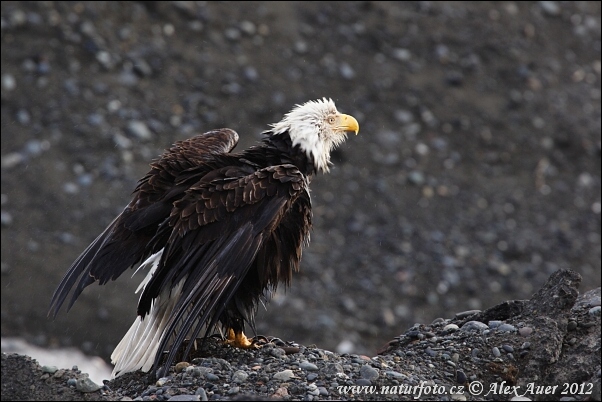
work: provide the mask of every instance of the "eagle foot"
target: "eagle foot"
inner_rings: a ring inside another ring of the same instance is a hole
[[[236,333],[232,328],[228,329],[228,334],[227,339],[223,342],[227,345],[243,349],[258,349],[261,347],[257,342],[257,338],[250,338],[252,339],[247,338],[245,334],[241,331]]]

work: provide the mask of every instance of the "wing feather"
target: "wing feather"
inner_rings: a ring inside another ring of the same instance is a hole
[[[73,263],[63,278],[52,298],[48,315],[55,316],[75,285],[68,307],[69,310],[84,288],[97,281],[102,285],[120,276],[123,272],[157,251],[161,248],[156,235],[159,227],[169,217],[173,202],[182,197],[187,189],[186,183],[179,180],[180,174],[212,160],[213,156],[231,152],[238,141],[238,133],[229,129],[220,129],[196,136],[190,139],[178,142],[151,165],[151,169],[138,183],[133,195],[133,199],[118,217],[96,238]]]

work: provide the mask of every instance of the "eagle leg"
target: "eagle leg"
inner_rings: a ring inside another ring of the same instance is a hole
[[[256,349],[260,347],[260,346],[250,339],[246,337],[243,331],[236,331],[230,327],[228,330],[228,336],[226,340],[225,339],[225,344],[235,347],[245,349]]]

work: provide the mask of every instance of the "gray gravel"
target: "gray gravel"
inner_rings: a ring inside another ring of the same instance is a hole
[[[389,342],[379,355],[341,354],[311,346],[307,347],[293,342],[284,342],[276,338],[267,340],[259,350],[235,350],[212,337],[201,349],[195,350],[188,362],[180,362],[167,373],[159,373],[159,378],[140,373],[130,373],[101,385],[92,384],[75,366],[72,370],[42,368],[32,363],[24,356],[2,354],[2,381],[3,397],[19,399],[25,393],[33,400],[51,400],[69,396],[105,400],[223,400],[279,398],[287,400],[447,400],[491,400],[490,396],[478,393],[468,386],[482,385],[487,389],[502,384],[519,386],[518,392],[533,399],[535,395],[526,391],[528,383],[543,386],[566,382],[587,386],[588,393],[578,393],[575,388],[568,394],[548,393],[545,399],[556,399],[561,396],[573,400],[598,400],[600,385],[600,316],[589,314],[589,303],[600,295],[600,288],[578,296],[579,277],[574,271],[564,270],[553,275],[543,289],[519,311],[509,313],[502,304],[482,312],[480,319],[487,316],[499,318],[505,324],[519,326],[531,325],[535,330],[528,338],[531,342],[524,342],[525,337],[515,332],[495,331],[489,336],[475,336],[474,332],[460,331],[448,332],[444,328],[450,321],[462,325],[462,319],[455,318],[429,325],[417,324]],[[573,341],[568,341],[566,321],[577,320],[585,330],[571,332]],[[421,338],[416,336],[416,332],[434,334]],[[492,354],[480,354],[478,350],[493,350]],[[524,351],[516,358],[512,353],[518,350]],[[271,353],[276,349],[283,350],[283,354]]]

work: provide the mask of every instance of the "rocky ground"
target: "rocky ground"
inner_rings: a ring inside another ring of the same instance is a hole
[[[134,372],[97,386],[76,369],[64,370],[49,366],[41,367],[26,356],[2,354],[2,400],[172,400],[176,401],[223,400],[265,400],[270,398],[292,400],[507,400],[517,396],[528,398],[512,400],[551,400],[580,401],[601,400],[600,288],[579,295],[580,276],[572,270],[560,270],[529,300],[508,301],[484,311],[469,311],[456,314],[454,319],[437,319],[429,325],[417,324],[391,341],[374,357],[355,354],[340,354],[318,348],[274,339],[255,352],[235,349],[212,340],[187,361],[177,363],[169,373],[161,373],[156,377]]]
[[[1,208],[2,336],[21,336],[41,346],[74,346],[106,358],[134,319],[138,277],[87,289],[71,312],[51,321],[45,316],[51,295],[70,263],[122,209],[150,161],[173,142],[216,127],[227,126],[239,131],[242,148],[255,142],[268,123],[276,122],[296,103],[325,96],[334,98],[340,110],[358,117],[362,131],[336,151],[333,171],[313,181],[315,228],[300,271],[288,292],[280,291],[257,320],[259,333],[329,350],[373,356],[381,346],[416,323],[452,317],[455,312],[490,307],[505,300],[528,299],[557,269],[570,267],[584,276],[583,292],[600,286],[601,60],[600,2],[290,2],[272,3],[170,2],[1,2]],[[324,357],[308,347],[304,359]]]

